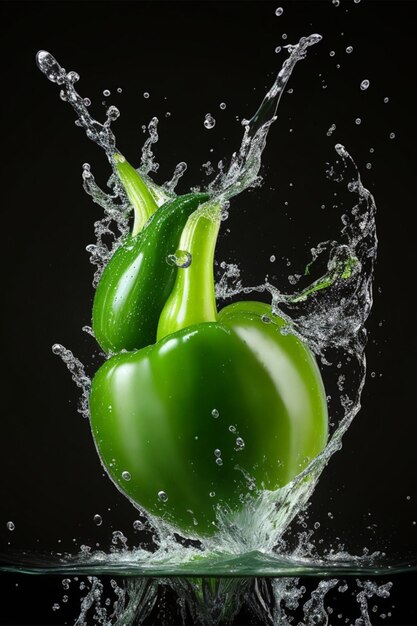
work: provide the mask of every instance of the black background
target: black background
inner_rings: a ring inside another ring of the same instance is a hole
[[[93,242],[92,225],[102,212],[81,190],[81,164],[88,161],[102,186],[110,172],[104,154],[73,125],[74,113],[35,66],[35,52],[42,47],[52,52],[66,69],[80,72],[79,92],[93,100],[92,113],[104,120],[103,100],[120,107],[122,115],[114,126],[120,151],[137,166],[144,137],[140,128],[155,115],[160,119],[160,140],[155,149],[160,167],[155,181],[166,181],[178,161],[185,160],[189,167],[178,188],[182,192],[206,179],[200,165],[209,159],[215,164],[238,147],[241,135],[240,119],[252,115],[285,56],[274,48],[316,31],[324,38],[296,68],[291,80],[292,94],[285,94],[264,155],[264,186],[235,199],[218,245],[217,259],[240,263],[245,284],[262,283],[267,272],[276,284],[288,288],[287,273],[303,271],[311,246],[338,233],[342,208],[332,209],[333,187],[325,180],[325,163],[334,159],[334,144],[341,141],[357,161],[365,185],[374,193],[378,208],[379,256],[376,274],[375,304],[369,323],[368,368],[377,374],[365,386],[362,410],[345,438],[343,450],[334,457],[325,472],[314,497],[311,519],[320,521],[325,544],[337,546],[339,537],[349,551],[384,550],[393,558],[407,559],[416,553],[416,500],[415,311],[409,295],[414,292],[415,139],[416,112],[414,1],[342,0],[339,7],[328,0],[271,2],[1,2],[2,279],[2,420],[0,549],[6,562],[23,549],[44,554],[100,542],[107,548],[112,530],[123,530],[133,546],[140,538],[130,528],[137,514],[102,473],[86,423],[76,412],[78,393],[62,365],[50,351],[56,340],[73,350],[94,372],[94,342],[80,328],[90,322],[92,272],[84,246]],[[74,619],[70,610],[53,613],[50,607],[63,596],[59,579],[37,579],[4,575],[1,579],[0,624],[61,624]],[[393,617],[373,623],[417,624],[413,593],[417,580],[415,574],[393,577]],[[215,129],[206,131],[202,122],[207,111],[217,119]],[[104,517],[100,529],[91,520],[96,512]],[[370,89],[361,92],[359,85],[364,78],[370,79]],[[5,528],[9,519],[17,525],[13,534]],[[337,129],[330,138],[325,134],[333,122]],[[277,6],[285,8],[281,18],[274,15]],[[103,89],[111,90],[111,98],[103,98]]]

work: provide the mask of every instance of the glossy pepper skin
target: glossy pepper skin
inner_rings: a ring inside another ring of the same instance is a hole
[[[218,321],[192,325],[167,336],[156,344],[131,353],[114,356],[102,366],[94,379],[90,401],[93,434],[104,466],[120,490],[152,514],[162,517],[188,536],[208,536],[215,532],[215,505],[220,502],[237,511],[248,491],[248,483],[242,470],[252,478],[256,487],[273,490],[288,483],[324,448],[327,438],[327,413],[324,390],[317,364],[309,349],[295,336],[281,334],[282,320],[276,317],[266,323],[265,316],[270,316],[270,307],[260,302],[240,302],[224,308],[218,316]]]
[[[95,295],[93,305],[92,325],[94,334],[101,347],[107,352],[117,353],[123,349],[130,350],[138,349],[155,342],[159,316],[174,284],[177,268],[167,263],[167,256],[177,249],[181,233],[189,216],[208,198],[207,194],[188,194],[167,202],[155,210],[141,231],[135,235],[128,235],[121,246],[116,251],[107,265],[100,280]]]

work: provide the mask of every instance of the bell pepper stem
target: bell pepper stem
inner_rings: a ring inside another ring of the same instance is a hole
[[[173,289],[160,315],[157,334],[158,341],[170,334],[191,325],[206,322],[213,322],[217,320],[217,311],[214,284],[214,273],[213,268],[215,248],[220,225],[221,208],[219,204],[211,204],[207,203],[198,208],[189,218],[182,233],[178,249],[172,260],[179,266]]]
[[[114,159],[118,176],[134,209],[134,221],[132,231],[132,236],[136,236],[143,228],[150,217],[157,210],[157,205],[150,191],[140,175],[134,167],[130,165],[126,159],[120,154],[116,152]]]

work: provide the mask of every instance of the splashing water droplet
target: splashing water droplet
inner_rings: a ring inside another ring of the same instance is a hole
[[[360,125],[362,120],[361,121],[361,117],[360,119],[359,117],[355,119],[355,123],[356,125]]]
[[[335,129],[336,131],[336,124],[333,123],[328,130],[326,134],[328,135],[326,136],[331,136],[333,133]]]
[[[370,81],[368,79],[364,79],[361,83],[360,85],[360,89],[363,90],[363,91],[368,89],[370,85]]]
[[[158,492],[158,497],[160,501],[164,502],[164,503],[168,501],[168,497],[166,493],[167,492],[161,491]]]
[[[15,525],[13,521],[8,521],[6,525],[8,530],[10,531],[14,531],[15,529]]]
[[[391,132],[389,136],[390,139],[394,139],[396,136],[397,135],[393,132]]]
[[[346,49],[346,53],[348,54],[352,53],[353,49],[353,47],[351,46],[347,46]]]
[[[212,417],[216,419],[219,417],[219,411],[217,409],[213,409],[211,412]]]
[[[333,51],[330,51],[329,55],[332,57],[336,56],[335,55],[335,51],[331,50]]]
[[[384,98],[383,102],[386,103],[388,103],[389,102],[389,98],[388,97],[384,97]]]
[[[144,92],[143,95],[144,98],[147,99],[151,96],[150,95],[149,92]]]
[[[276,256],[275,255],[271,255],[269,260],[270,260],[271,263],[275,262],[276,258]]]
[[[101,515],[97,514],[95,514],[93,518],[94,523],[98,526],[101,526],[103,521]]]
[[[106,97],[110,96],[111,94],[110,90],[106,89],[104,90],[103,91],[103,95]]]
[[[48,52],[44,50],[40,50],[36,56],[36,62],[39,68],[47,77],[50,81],[59,84],[63,84],[65,80],[66,74],[65,69],[61,67],[54,57]]]
[[[123,470],[122,475],[123,480],[128,481],[132,480],[131,479],[131,475],[128,471],[124,471]]]
[[[207,129],[211,129],[215,127],[216,122],[212,115],[209,113],[208,112],[205,116],[204,123],[204,127]]]
[[[132,525],[134,530],[138,531],[143,530],[145,529],[145,525],[139,520],[135,520]]]
[[[275,49],[275,53],[277,53],[277,54],[281,52],[282,48],[281,46],[277,46]]]
[[[277,16],[281,16],[282,15],[284,11],[282,7],[278,7],[275,12],[276,17]]]
[[[222,102],[221,102],[219,106],[221,110],[225,110],[226,108],[226,103]]]
[[[122,93],[122,88],[120,87],[117,88],[117,93],[120,93],[118,94]]]
[[[340,5],[340,0],[332,0],[332,4],[337,7],[341,6]]]

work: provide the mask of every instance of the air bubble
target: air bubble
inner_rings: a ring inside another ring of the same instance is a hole
[[[124,471],[123,470],[122,475],[123,480],[128,481],[132,480],[131,479],[131,475],[128,471]]]
[[[215,126],[216,122],[212,115],[209,113],[208,112],[205,116],[204,123],[205,128],[207,129],[211,129]]]
[[[97,514],[95,514],[93,518],[94,523],[98,526],[101,526],[102,524],[102,519],[101,515]]]
[[[369,88],[370,82],[368,79],[364,79],[361,83],[360,85],[360,89],[364,91],[365,90],[367,90]]]
[[[158,496],[159,500],[163,502],[167,502],[168,501],[168,497],[166,493],[167,492],[161,491],[158,492]]]

